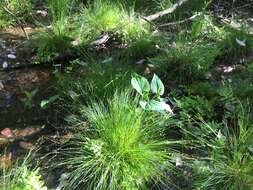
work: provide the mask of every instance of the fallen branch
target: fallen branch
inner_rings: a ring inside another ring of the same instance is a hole
[[[9,72],[14,70],[18,70],[28,68],[48,67],[53,67],[55,63],[57,65],[59,64],[57,63],[62,63],[62,61],[66,62],[66,60],[72,60],[78,57],[77,56],[75,53],[71,52],[56,58],[48,62],[44,62],[39,64],[29,63],[31,64],[21,65],[17,65],[12,67],[4,68],[0,68],[0,72]],[[178,2],[174,4],[169,8],[165,10],[146,17],[143,17],[142,19],[143,23],[151,22],[159,18],[172,13],[180,6],[189,0],[178,0]],[[105,33],[98,39],[90,43],[91,46],[98,46],[104,44],[110,39],[110,35],[107,33]],[[15,16],[27,38],[29,39],[29,38],[23,26],[23,24],[16,16],[7,9],[4,10],[6,11],[13,16]],[[75,44],[74,46],[78,45],[78,40],[75,42],[73,43]]]
[[[224,24],[225,24],[230,27],[236,30],[240,30],[242,26],[242,24],[238,22],[236,22],[236,20],[225,18],[221,16],[216,17],[219,18],[219,21]],[[251,31],[250,30],[248,34],[250,35],[253,35],[253,32]]]
[[[169,8],[167,9],[154,14],[146,17],[142,20],[146,21],[153,21],[159,18],[167,15],[172,13],[179,7],[183,4],[189,0],[180,0],[174,4]]]
[[[36,128],[36,129],[33,133],[22,136],[15,136],[15,135],[12,137],[3,137],[1,134],[0,139],[0,147],[1,147],[9,143],[16,143],[22,141],[28,141],[32,139],[41,134],[41,132],[43,132],[45,128],[45,125],[41,126],[43,127]]]
[[[25,69],[29,69],[46,68],[53,68],[59,65],[64,66],[64,62],[65,63],[68,61],[74,60],[79,57],[78,56],[73,50],[73,52],[69,52],[58,56],[51,60],[43,62],[41,62],[38,64],[35,63],[21,64],[13,66],[10,66],[6,68],[0,68],[0,72],[8,72]]]
[[[100,37],[100,38],[90,43],[90,45],[95,45],[96,46],[104,44],[110,39],[110,37],[108,33],[106,33],[101,36]]]
[[[13,17],[14,17],[21,29],[25,35],[25,36],[27,39],[28,41],[29,39],[29,37],[26,31],[22,21],[13,13],[7,8],[3,6],[2,7],[4,10],[6,12],[12,16]]]
[[[196,14],[192,16],[183,20],[178,21],[174,22],[167,23],[159,25],[159,27],[163,27],[176,25],[181,24],[186,22],[191,21],[198,17],[199,15],[200,17],[200,14]]]

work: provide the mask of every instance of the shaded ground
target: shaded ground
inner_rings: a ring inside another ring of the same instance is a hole
[[[51,81],[53,77],[52,70],[41,68],[26,68],[21,70],[11,71],[0,71],[0,132],[1,130],[0,139],[0,149],[5,150],[5,154],[0,155],[0,164],[10,165],[14,157],[27,150],[34,149],[37,139],[39,139],[45,131],[45,127],[47,124],[47,113],[39,108],[39,104],[42,98],[42,94],[46,94]],[[20,28],[14,28],[4,31],[0,31],[0,68],[8,68],[17,65],[26,65],[33,62],[33,55],[32,50],[28,45],[23,32]],[[25,93],[30,93],[37,89],[38,91],[33,98],[30,100]],[[29,35],[35,30],[27,28],[26,30]],[[25,104],[30,101],[31,107],[28,110]]]
[[[12,156],[16,154],[17,150],[21,149],[33,149],[37,141],[42,135],[41,131],[48,121],[48,115],[39,109],[39,104],[42,99],[41,94],[45,95],[48,87],[53,78],[53,70],[40,68],[35,69],[28,68],[20,70],[8,72],[0,72],[0,131],[10,128],[14,134],[11,135],[18,137],[25,137],[35,133],[33,138],[23,140],[19,140],[15,143],[12,143],[6,139],[6,131],[0,135],[0,149],[9,144],[7,153],[2,157],[0,157],[0,164],[7,161],[8,162],[11,160]],[[35,61],[32,50],[27,43],[23,32],[19,27],[5,31],[0,31],[0,67],[4,68],[16,65],[25,65]],[[240,64],[234,65],[229,65],[217,65],[213,72],[220,80],[229,78],[233,73],[240,72],[246,68]],[[31,92],[36,89],[39,89],[39,94],[34,97],[32,101],[32,109],[25,109],[24,100],[26,97],[24,92]],[[249,19],[248,21],[251,26],[250,30],[253,34],[253,20]],[[26,29],[28,34],[32,33],[35,29]],[[253,53],[247,58],[251,61],[253,60]]]

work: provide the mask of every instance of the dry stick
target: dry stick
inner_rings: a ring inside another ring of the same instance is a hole
[[[22,22],[17,16],[8,9],[7,8],[3,6],[3,9],[9,14],[15,18],[21,28],[27,39],[28,40],[29,40],[29,36],[28,36],[27,32],[26,32]]]
[[[159,25],[159,27],[173,26],[174,25],[185,23],[185,22],[194,20],[196,17],[200,16],[200,14],[196,14],[192,16],[183,20],[182,20],[176,22],[172,22]]]
[[[145,16],[144,21],[153,21],[159,18],[172,13],[180,6],[189,0],[180,0],[174,4],[169,8],[167,9],[154,14],[146,17]]]

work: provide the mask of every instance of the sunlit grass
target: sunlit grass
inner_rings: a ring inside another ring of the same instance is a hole
[[[166,139],[164,140],[162,127],[164,119],[160,114],[150,113],[146,113],[136,106],[136,102],[132,98],[131,94],[126,93],[116,93],[114,97],[106,103],[100,102],[92,102],[86,107],[81,107],[81,115],[89,122],[89,128],[85,131],[78,131],[76,135],[67,147],[61,150],[61,156],[59,165],[68,168],[67,176],[68,176],[65,189],[76,189],[80,188],[93,189],[108,189],[112,190],[121,189],[145,189],[147,182],[153,181],[160,182],[165,179],[165,172],[171,168],[169,149]]]
[[[0,182],[0,189],[3,190],[47,190],[47,188],[44,184],[39,173],[39,168],[31,170],[28,163],[29,156],[28,155],[19,166],[18,162],[17,164],[12,166],[12,168],[5,168],[1,171]]]
[[[68,51],[71,45],[72,37],[71,33],[69,27],[70,29],[69,13],[70,15],[71,6],[73,1],[69,0],[68,1],[60,0],[52,1],[54,0],[49,0],[48,3],[48,7],[50,14],[51,20],[51,24],[50,28],[45,28],[44,31],[38,32],[38,33],[34,35],[33,42],[35,48],[37,53],[37,57],[39,61],[43,62],[52,60],[55,57],[60,54],[62,54]]]
[[[251,190],[253,183],[253,175],[252,177],[253,169],[252,146],[253,132],[252,121],[248,120],[249,117],[243,108],[240,109],[236,115],[233,122],[228,119],[221,124],[214,122],[200,124],[200,126],[182,126],[183,133],[188,140],[192,139],[194,143],[192,149],[197,152],[196,159],[193,165],[197,173],[195,177],[194,182],[196,189],[218,189],[241,190]],[[195,120],[195,125],[198,123]]]
[[[145,24],[141,22],[141,19],[137,18],[134,14],[132,10],[126,11],[121,4],[117,3],[113,3],[108,1],[102,1],[98,0],[86,7],[82,12],[80,34],[84,40],[88,37],[93,37],[94,38],[106,32],[114,34],[116,36],[118,36],[124,40],[128,41],[133,41],[140,38],[144,34],[152,34],[150,29],[149,24]]]
[[[17,19],[21,21],[22,22],[26,22],[31,21],[32,16],[33,12],[33,7],[31,2],[27,0],[0,0],[0,28],[2,28],[10,26],[14,24],[15,25],[17,21]],[[11,11],[11,15],[10,13]]]

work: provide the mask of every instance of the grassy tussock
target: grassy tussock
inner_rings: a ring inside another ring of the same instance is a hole
[[[165,171],[169,170],[172,166],[170,162],[170,154],[167,152],[169,148],[166,141],[163,136],[163,130],[162,126],[164,119],[158,114],[147,113],[136,106],[136,102],[132,100],[132,96],[128,93],[120,94],[116,93],[113,99],[109,100],[107,104],[100,102],[92,102],[89,106],[81,108],[81,114],[88,121],[89,125],[88,131],[79,132],[70,144],[71,148],[62,149],[62,153],[63,158],[59,165],[69,167],[68,178],[65,189],[76,189],[80,188],[95,189],[145,189],[147,182],[154,181],[163,181],[165,178]]]

